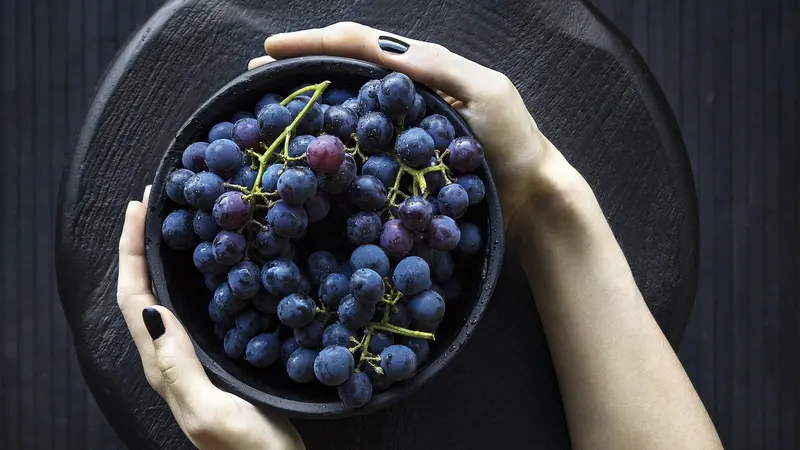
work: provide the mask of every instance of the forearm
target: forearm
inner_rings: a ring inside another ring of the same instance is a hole
[[[714,448],[720,446],[715,430],[681,365],[649,311],[636,285],[626,260],[589,186],[558,152],[554,150],[544,163],[532,204],[512,217],[515,228],[509,230],[513,242],[519,249],[523,265],[530,282],[552,354],[564,401],[571,437],[576,448],[682,448]]]

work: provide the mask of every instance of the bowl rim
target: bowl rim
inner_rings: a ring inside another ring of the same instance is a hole
[[[215,385],[260,407],[276,410],[288,417],[299,418],[342,418],[371,413],[397,403],[418,390],[447,365],[471,337],[494,292],[502,265],[505,250],[504,233],[499,197],[486,160],[482,164],[482,177],[487,186],[485,198],[488,208],[486,251],[485,262],[480,270],[483,280],[478,286],[479,294],[466,320],[450,346],[435,359],[430,361],[409,380],[393,386],[363,407],[356,409],[345,406],[341,401],[327,402],[307,402],[288,399],[256,389],[232,375],[203,350],[192,335],[187,332],[202,365]],[[146,259],[155,294],[160,304],[175,312],[170,297],[160,253],[162,220],[155,205],[161,202],[167,175],[174,169],[169,157],[174,152],[182,153],[184,149],[175,146],[197,133],[197,129],[212,121],[201,119],[214,117],[213,109],[219,102],[250,94],[248,86],[260,78],[275,76],[283,71],[316,72],[323,74],[331,71],[331,66],[347,66],[355,74],[379,79],[392,71],[387,68],[357,59],[327,56],[310,56],[279,60],[241,74],[218,90],[195,110],[170,142],[160,162],[152,184],[145,225]],[[415,82],[415,89],[424,91],[438,100],[445,116],[459,129],[463,129],[467,136],[473,136],[467,124],[455,110],[427,86]]]

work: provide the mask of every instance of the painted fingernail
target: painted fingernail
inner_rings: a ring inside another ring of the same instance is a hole
[[[378,43],[379,47],[384,53],[397,54],[401,54],[405,53],[408,49],[410,45],[403,41],[393,37],[389,36],[380,36],[378,39]]]
[[[148,332],[153,340],[155,340],[162,336],[165,332],[164,324],[161,316],[157,309],[152,307],[146,307],[142,312],[143,321]]]

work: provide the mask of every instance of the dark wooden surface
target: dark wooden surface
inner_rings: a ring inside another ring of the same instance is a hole
[[[695,173],[700,202],[701,275],[696,307],[680,355],[710,410],[728,448],[797,448],[797,343],[798,250],[797,127],[798,2],[606,0],[597,3],[637,45],[664,88],[679,119]],[[160,1],[64,1],[40,0],[27,3],[3,1],[2,87],[4,155],[2,186],[4,201],[2,229],[3,281],[2,312],[3,364],[0,370],[0,448],[113,448],[120,445],[87,391],[78,368],[54,284],[53,249],[54,204],[58,178],[99,76],[126,38],[159,5]],[[458,435],[463,428],[440,431],[446,435]],[[254,10],[247,16],[276,13]]]

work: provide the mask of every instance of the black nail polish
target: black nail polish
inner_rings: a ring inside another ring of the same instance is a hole
[[[380,49],[386,53],[397,54],[402,54],[406,52],[410,45],[396,38],[389,36],[380,36],[378,40],[378,44]]]
[[[148,332],[153,340],[156,340],[164,334],[165,330],[164,324],[161,316],[157,309],[150,307],[143,309],[142,314],[143,321]]]

